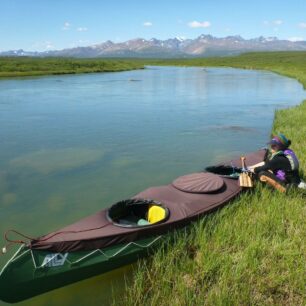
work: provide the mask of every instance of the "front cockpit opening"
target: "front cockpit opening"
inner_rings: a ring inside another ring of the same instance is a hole
[[[153,200],[139,199],[127,199],[119,202],[115,204],[108,210],[107,215],[108,219],[115,225],[123,227],[139,227],[148,226],[165,222],[168,218],[170,213],[168,208],[161,203]]]

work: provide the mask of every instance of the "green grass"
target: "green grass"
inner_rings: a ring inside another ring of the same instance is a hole
[[[185,231],[177,231],[173,241],[146,260],[140,261],[135,272],[133,283],[127,285],[126,296],[115,297],[114,305],[305,305],[305,273],[306,251],[305,201],[300,192],[293,191],[287,195],[281,194],[265,186],[258,184],[252,192],[243,194],[229,205],[215,213],[207,216],[192,225]],[[306,52],[268,52],[244,54],[236,57],[170,60],[124,60],[86,59],[82,60],[66,59],[0,58],[0,77],[14,76],[111,71],[117,71],[142,68],[145,64],[160,65],[232,67],[251,69],[264,69],[295,78],[306,87]],[[306,170],[306,101],[300,105],[286,110],[276,111],[273,132],[282,132],[293,141],[292,147],[300,157],[301,165],[301,174],[304,175]]]
[[[96,58],[92,59],[60,58],[45,58],[23,57],[0,57],[0,77],[34,76],[56,74],[72,74],[83,73],[120,71],[144,68],[144,65],[166,65],[189,66],[200,66],[235,67],[249,69],[262,69],[274,71],[278,73],[293,77],[306,84],[306,52],[266,52],[262,53],[246,53],[238,56],[228,57],[218,57],[183,59],[100,59]]]
[[[175,235],[174,241],[157,251],[155,255],[138,263],[132,284],[127,284],[125,297],[115,298],[114,305],[255,305],[306,305],[305,291],[306,233],[305,215],[306,217],[305,196],[298,190],[293,190],[286,195],[258,183],[253,191],[243,194],[229,205],[215,213],[207,216],[192,225],[185,231],[178,231]],[[154,64],[202,66],[228,66],[252,69],[267,69],[299,79],[306,88],[306,53],[299,52],[281,53],[248,54],[233,58],[161,61]],[[292,141],[292,147],[300,158],[301,164],[301,174],[305,173],[306,165],[306,100],[300,105],[289,109],[276,111],[273,132],[284,132]]]
[[[167,250],[160,250],[149,260],[140,262],[136,271],[133,284],[127,291],[125,299],[121,304],[130,305],[302,305],[305,281],[304,275],[305,247],[303,240],[305,233],[305,216],[301,213],[305,208],[305,199],[296,194],[288,196],[268,190],[259,186],[254,193],[246,193],[230,205],[216,213],[192,225],[189,233],[181,232],[176,235],[175,240]]]
[[[0,57],[0,77],[11,77],[34,76],[48,75],[69,74],[103,72],[111,72],[138,69],[143,69],[143,64],[137,61],[121,59],[111,60],[113,59],[84,59],[62,58],[44,58],[22,57]]]
[[[179,59],[157,60],[152,60],[148,62],[152,65],[165,65],[188,66],[199,66],[203,67],[207,66],[212,67],[232,67],[248,69],[259,69],[272,71],[284,75],[295,78],[306,86],[306,52],[302,51],[298,52],[261,52],[247,53],[231,57],[200,58],[192,59]]]

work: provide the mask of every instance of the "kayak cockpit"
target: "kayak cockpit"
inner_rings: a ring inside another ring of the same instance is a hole
[[[215,166],[210,166],[205,168],[204,171],[206,171],[210,173],[216,174],[223,177],[234,179],[238,179],[240,174],[241,172],[242,174],[242,169],[238,167],[226,165],[219,165]]]
[[[107,217],[114,225],[122,227],[128,227],[130,228],[147,226],[164,222],[168,219],[170,214],[169,209],[159,202],[150,200],[134,199],[127,199],[119,202],[110,207],[110,208],[107,212]]]

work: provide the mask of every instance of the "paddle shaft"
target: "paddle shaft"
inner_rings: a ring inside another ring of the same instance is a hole
[[[247,170],[245,160],[247,159],[243,156],[242,155],[241,160],[242,170],[244,172],[240,174],[239,179],[239,183],[241,187],[253,187],[253,184],[251,178],[247,172],[246,172]]]

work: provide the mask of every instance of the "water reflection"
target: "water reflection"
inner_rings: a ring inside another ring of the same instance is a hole
[[[122,289],[125,285],[125,283],[129,281],[132,275],[133,265],[129,265],[113,271],[85,281],[82,281],[64,288],[58,289],[56,291],[47,293],[24,302],[18,303],[15,305],[22,306],[35,305],[40,306],[69,305],[86,305],[90,306],[101,305],[111,305],[114,294],[115,295],[121,294]]]
[[[263,146],[269,137],[275,108],[285,107],[299,103],[305,96],[302,86],[294,80],[266,72],[250,71],[235,69],[154,67],[145,70],[115,73],[33,78],[0,81],[0,234],[11,227],[34,237],[55,230],[97,211],[119,200],[130,197],[147,187],[169,183],[177,176],[203,169],[205,165],[212,164],[247,151],[251,151]],[[25,302],[20,305],[97,305],[106,304],[111,294],[110,284],[114,284],[117,295],[123,285],[123,275],[129,275],[130,267],[65,288],[55,291]],[[4,264],[4,258],[0,256],[0,264]]]

